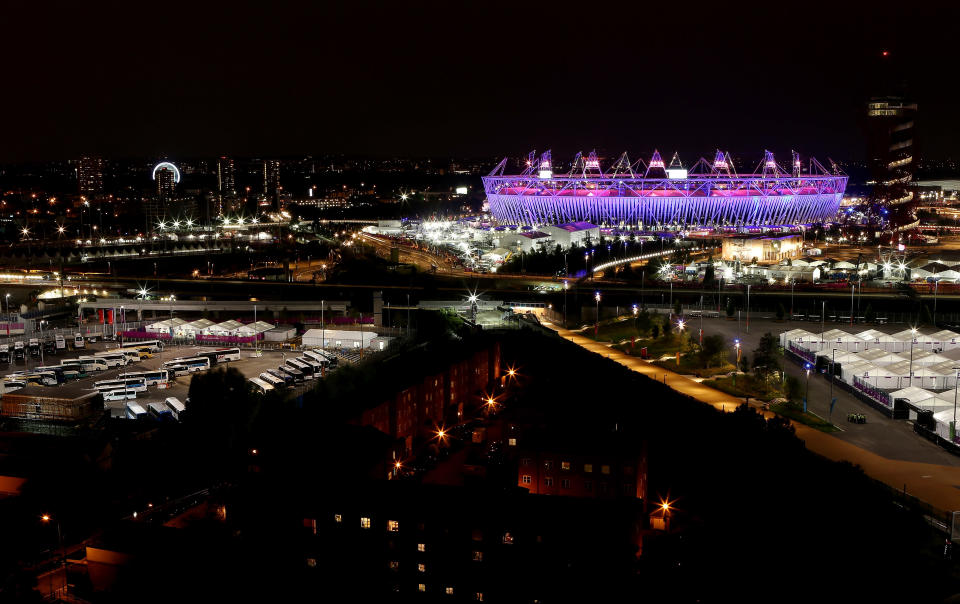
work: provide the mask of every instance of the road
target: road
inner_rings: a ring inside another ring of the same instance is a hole
[[[897,490],[902,489],[941,510],[947,511],[960,509],[960,465],[956,458],[906,431],[907,422],[887,420],[854,400],[847,400],[833,412],[842,416],[856,405],[857,412],[870,413],[867,424],[846,426],[846,422],[839,422],[844,432],[828,434],[807,426],[794,423],[797,435],[811,451],[836,461],[847,461],[860,466],[867,474]],[[680,375],[614,349],[544,320],[543,325],[558,332],[560,336],[643,375],[662,382],[676,390],[724,412],[730,412],[744,400],[713,389],[689,377]],[[753,321],[750,334],[744,336],[750,352],[762,330],[762,324]],[[811,377],[811,400],[820,399],[820,392],[814,388],[818,378]],[[714,320],[714,332],[726,333],[721,324],[736,323]],[[777,331],[791,328],[784,322]],[[761,410],[764,417],[773,417],[772,413]],[[813,405],[814,413],[823,408]],[[878,451],[869,450],[867,446],[875,446]],[[705,319],[704,330],[710,333]]]

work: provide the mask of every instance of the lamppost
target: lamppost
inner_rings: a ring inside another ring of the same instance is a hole
[[[834,383],[835,365],[835,353],[837,349],[833,347],[831,356],[830,375],[830,398],[829,405],[828,422],[832,423],[832,413],[835,401],[833,394]]]
[[[65,546],[63,541],[61,528],[58,517],[52,521],[56,524],[57,530],[58,543],[61,551],[61,557],[60,559],[64,582],[63,588],[65,596],[68,586],[66,564]],[[48,514],[43,514],[41,517],[41,521],[45,523],[51,523],[51,516]]]
[[[794,314],[794,294],[795,280],[791,280],[791,299],[790,316],[790,320],[793,320]]]
[[[803,401],[803,412],[806,413],[807,411],[807,403],[809,395],[809,380],[811,368],[811,364],[806,362],[804,366],[806,374],[806,390],[805,395]]]
[[[564,291],[563,322],[564,324],[563,326],[566,330],[567,324],[567,292],[569,288],[569,284],[567,280],[564,280]]]
[[[916,340],[917,328],[911,328],[911,334],[910,357],[909,372],[910,382],[910,386],[913,386],[912,379],[913,381],[913,373],[912,369],[913,359],[913,347]]]
[[[957,404],[957,392],[960,387],[960,367],[953,367],[952,369],[957,372],[955,383],[955,395],[954,406],[953,421],[950,427],[950,437],[951,443],[955,443],[956,437],[956,426]]]
[[[749,327],[750,305],[750,292],[751,286],[749,283],[747,286],[747,297],[746,320],[746,333],[749,333]]]
[[[43,326],[46,321],[44,320],[39,320],[40,338],[40,346],[41,366],[45,365],[44,364],[44,358],[43,351],[44,345]]]
[[[598,337],[599,313],[599,302],[601,298],[601,295],[599,291],[595,292],[596,310],[595,334],[595,337]]]

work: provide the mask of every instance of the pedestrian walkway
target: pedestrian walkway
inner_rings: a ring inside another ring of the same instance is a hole
[[[960,467],[888,459],[803,424],[793,423],[797,437],[804,441],[808,449],[829,459],[837,461],[847,461],[860,466],[866,474],[898,490],[906,489],[907,493],[943,511],[960,510]],[[666,384],[676,391],[710,405],[721,411],[730,412],[744,402],[743,398],[729,395],[704,385],[690,378],[662,368],[641,359],[624,353],[547,321],[542,321],[544,326],[555,331],[562,337],[590,351],[603,356],[641,374]],[[757,409],[766,417],[773,417],[774,413]]]

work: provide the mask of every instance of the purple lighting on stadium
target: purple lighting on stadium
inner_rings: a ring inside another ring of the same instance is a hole
[[[649,164],[639,161],[631,163],[625,152],[604,173],[594,152],[585,158],[579,153],[566,174],[557,173],[549,151],[538,157],[532,154],[525,170],[519,174],[507,175],[505,158],[483,181],[492,214],[503,224],[536,225],[588,221],[596,224],[641,226],[680,226],[691,228],[744,227],[797,225],[826,222],[836,216],[848,179],[834,164],[830,170],[811,157],[805,170],[799,162],[799,155],[792,154],[792,170],[783,170],[769,150],[752,174],[737,174],[729,155],[718,150],[712,162],[702,158],[688,170],[678,169],[679,161],[675,154],[670,169],[664,170],[664,161],[656,151]]]

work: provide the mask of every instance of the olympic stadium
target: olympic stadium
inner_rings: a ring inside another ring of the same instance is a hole
[[[577,154],[567,173],[555,174],[550,151],[538,155],[531,153],[522,172],[514,175],[506,173],[508,159],[504,159],[483,181],[491,213],[502,224],[533,226],[585,221],[601,225],[644,228],[676,228],[721,230],[775,227],[797,228],[828,221],[836,216],[849,178],[832,163],[830,171],[812,157],[804,164],[794,152],[789,170],[784,170],[768,150],[752,174],[737,174],[729,154],[718,150],[712,162],[701,157],[690,169],[684,168],[677,155],[667,165],[656,150],[649,162],[639,161],[632,163],[625,152],[604,171],[595,152],[588,155]]]

